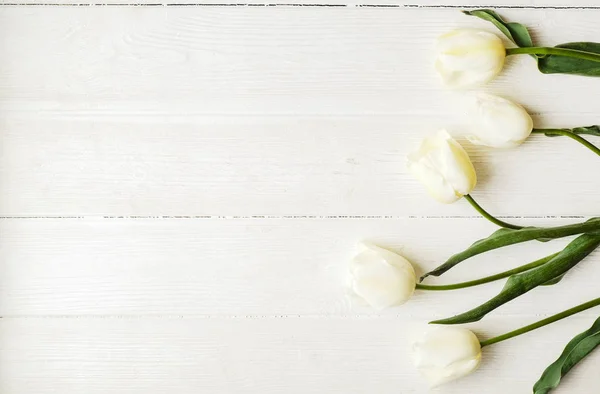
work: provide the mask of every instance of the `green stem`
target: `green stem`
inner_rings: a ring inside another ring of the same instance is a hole
[[[558,136],[556,135],[566,136],[580,143],[589,149],[593,152],[600,156],[600,149],[582,137],[568,129],[533,129],[532,132],[533,133]]]
[[[600,62],[600,54],[589,52],[565,48],[549,47],[518,47],[516,48],[507,48],[506,51],[507,56],[519,54],[548,55],[553,55],[569,57],[574,58],[591,61]]]
[[[477,203],[473,198],[473,197],[467,194],[463,196],[472,206],[476,210],[484,217],[493,223],[501,227],[518,230],[523,228],[522,226],[514,225],[503,221],[495,217],[490,214]]]
[[[537,322],[499,336],[480,342],[482,348],[483,347],[503,341],[526,333],[536,329],[555,322],[593,307],[600,305],[600,297],[587,302],[559,313]]]
[[[546,263],[556,256],[559,253],[556,253],[522,266],[493,275],[478,279],[469,281],[446,285],[431,285],[417,284],[415,289],[431,291],[441,291],[454,290],[471,287],[495,281],[509,277],[509,276],[524,272],[542,265]]]

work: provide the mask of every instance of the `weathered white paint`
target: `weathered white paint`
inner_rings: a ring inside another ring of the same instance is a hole
[[[492,27],[457,12],[468,3],[439,0],[420,8],[394,2],[399,7],[256,7],[226,6],[114,7],[0,6],[0,316],[0,394],[159,393],[424,393],[428,391],[411,366],[408,351],[410,337],[432,319],[458,313],[497,293],[503,283],[445,294],[418,292],[407,305],[377,313],[352,301],[344,287],[347,264],[358,241],[367,239],[404,253],[422,272],[495,229],[462,201],[448,207],[436,203],[405,173],[404,156],[425,133],[446,126],[459,136],[465,122],[459,118],[461,95],[442,89],[431,68],[431,48],[436,35],[458,26]],[[556,226],[598,214],[598,158],[572,141],[535,136],[518,150],[492,151],[467,145],[481,180],[474,195],[493,212],[520,223]],[[598,313],[593,309],[573,319],[485,350],[483,367],[475,376],[440,389],[440,393],[528,393],[534,381],[573,335],[590,325]],[[485,89],[524,103],[540,127],[599,124],[598,96],[600,80],[538,74],[529,58],[511,60],[501,77]],[[472,326],[482,338],[502,333],[596,296],[599,254],[595,253],[555,287],[537,289]],[[502,8],[504,17],[528,24],[538,42],[550,45],[568,41],[600,41],[595,1],[540,0],[532,3],[508,0],[500,5],[538,8]],[[474,258],[435,282],[448,282],[473,278],[527,262],[559,249],[564,241],[521,245]],[[596,353],[572,373],[558,393],[591,393],[599,383]]]

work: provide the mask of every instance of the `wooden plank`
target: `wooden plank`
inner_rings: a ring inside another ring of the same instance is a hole
[[[90,319],[82,318],[54,319],[3,319],[0,323],[0,389],[3,394],[42,394],[59,392],[63,394],[96,393],[176,393],[189,394],[201,392],[222,393],[295,393],[318,392],[343,393],[429,393],[410,361],[410,338],[425,326],[423,322],[409,322],[403,318],[287,318],[231,319],[213,318],[137,319]],[[556,357],[570,338],[590,325],[594,317],[590,315],[573,318],[568,325],[563,323],[485,349],[482,367],[473,375],[444,387],[443,393],[476,393],[503,394],[509,391],[521,393],[528,392],[544,367]],[[557,393],[590,393],[600,381],[596,372],[600,353],[592,355],[573,371]],[[485,337],[513,329],[530,319],[489,319],[477,325],[477,333]]]
[[[0,80],[3,90],[0,109],[7,115],[13,111],[38,117],[93,116],[117,119],[123,114],[173,118],[198,115],[265,114],[373,115],[380,114],[449,114],[455,97],[441,86],[432,68],[434,39],[439,35],[457,27],[481,27],[494,31],[490,24],[462,14],[455,9],[230,7],[5,7],[0,14],[3,38]],[[546,76],[538,73],[529,57],[510,60],[508,70],[488,89],[518,99],[535,113],[554,114],[573,114],[575,120],[596,114],[597,107],[583,92],[594,91],[600,84],[597,79],[558,75]],[[532,10],[508,9],[503,11],[506,18],[527,23],[540,44],[552,45],[569,41],[591,41],[599,39],[598,10]]]
[[[477,213],[463,201],[450,206],[437,203],[426,195],[423,187],[408,174],[405,168],[405,157],[426,131],[415,133],[422,121],[420,116],[386,118],[295,119],[234,119],[224,124],[211,122],[186,124],[120,122],[118,128],[111,122],[52,121],[34,120],[2,122],[3,154],[0,160],[0,176],[5,186],[0,196],[1,213],[5,216],[42,215],[316,215],[472,216]],[[490,151],[469,145],[469,150],[477,168],[480,182],[474,195],[492,212],[498,215],[597,215],[597,195],[592,191],[600,189],[600,178],[580,169],[595,166],[598,158],[573,141],[536,136],[522,148],[508,151]],[[559,157],[572,157],[567,163]]]
[[[362,219],[105,219],[89,220],[67,219],[32,219],[2,220],[1,228],[0,316],[64,315],[241,316],[305,315],[324,316],[371,315],[377,312],[352,300],[346,289],[348,264],[355,252],[357,243],[366,239],[402,252],[423,272],[436,266],[447,257],[493,231],[494,227],[483,220],[455,219]],[[596,279],[600,273],[599,254],[594,254],[575,269],[556,287],[539,289],[500,309],[494,314],[513,315],[550,314],[595,297]],[[526,263],[559,250],[566,240],[546,243],[524,244],[478,256],[433,282],[449,283],[483,276]],[[499,282],[486,286],[448,293],[419,292],[407,305],[383,311],[384,315],[400,315],[410,317],[440,318],[469,309],[499,291],[503,284]],[[550,225],[568,222],[555,220],[535,220],[536,225]]]
[[[4,186],[0,195],[0,213],[5,216],[158,215],[329,215],[434,216],[473,216],[477,214],[464,200],[452,205],[441,204],[426,195],[425,190],[405,169],[405,157],[428,130],[424,130],[422,116],[322,118],[235,118],[217,122],[211,120],[177,124],[149,120],[132,121],[46,120],[17,120],[1,122],[3,151],[0,161],[0,176]],[[491,151],[466,144],[478,171],[479,185],[473,195],[495,215],[525,216],[598,215],[596,190],[600,190],[600,177],[591,177],[586,168],[595,168],[598,158],[583,147],[568,139],[535,136],[520,149]],[[442,120],[438,117],[429,122],[441,124]]]

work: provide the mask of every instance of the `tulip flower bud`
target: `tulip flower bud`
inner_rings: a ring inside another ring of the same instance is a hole
[[[437,386],[470,374],[478,368],[481,360],[481,345],[476,335],[469,330],[461,327],[438,326],[427,331],[421,339],[413,344],[413,360],[420,373],[427,379],[432,387]]]
[[[402,304],[409,300],[416,288],[416,274],[410,262],[403,257],[395,253],[377,246],[365,243],[361,245],[361,251],[352,259],[350,270],[351,277],[350,286],[354,293],[363,299],[370,305],[379,310],[392,306]]]
[[[435,66],[443,81],[448,86],[454,88],[462,88],[480,85],[493,79],[502,69],[506,55],[506,50],[500,38],[493,34],[485,31],[466,29],[457,29],[439,37],[437,44],[437,55]]]
[[[466,137],[475,144],[498,148],[505,148],[518,146],[528,138],[533,129],[533,120],[526,110],[518,104],[503,98],[487,94],[478,94],[475,99],[473,107],[469,114],[469,119],[472,124],[471,135]]]
[[[474,190],[477,180],[476,173],[468,155],[461,145],[457,142],[445,130],[441,130],[435,134],[424,139],[417,151],[408,155],[408,169],[419,181],[425,185],[430,195],[442,203],[452,203]]]

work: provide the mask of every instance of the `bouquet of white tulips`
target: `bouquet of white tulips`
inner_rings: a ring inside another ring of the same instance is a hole
[[[480,214],[501,228],[486,238],[477,241],[468,248],[452,256],[443,264],[422,276],[419,281],[410,262],[399,254],[366,243],[351,264],[351,289],[373,307],[381,309],[407,302],[415,290],[430,291],[454,290],[483,284],[507,278],[506,284],[499,294],[475,308],[455,316],[431,322],[437,325],[414,344],[414,362],[418,369],[434,386],[462,377],[476,370],[482,360],[482,348],[520,335],[600,304],[600,297],[529,325],[487,340],[481,340],[469,330],[452,325],[478,321],[495,309],[540,286],[556,284],[575,266],[600,246],[600,216],[577,224],[555,227],[525,227],[505,222],[493,216],[480,206],[471,195],[477,184],[476,170],[464,148],[444,129],[422,140],[421,145],[407,157],[407,168],[432,197],[443,203],[453,203],[464,197]],[[535,47],[526,27],[517,23],[507,23],[492,10],[476,10],[465,13],[491,22],[518,47],[506,48],[498,36],[485,31],[460,29],[441,36],[438,42],[435,68],[446,85],[457,88],[478,86],[494,78],[502,69],[506,55],[530,54],[543,74],[564,73],[600,77],[600,43],[571,43],[550,47]],[[600,149],[582,135],[600,136],[600,126],[547,129],[535,128],[531,117],[523,107],[506,99],[486,94],[477,94],[471,118],[472,124],[465,136],[471,143],[496,148],[517,147],[534,133],[549,136],[566,136],[580,143],[592,152],[600,156]],[[443,285],[430,285],[418,283],[431,275],[439,276],[473,256],[492,250],[528,241],[544,241],[577,235],[565,248],[541,259],[491,276],[465,282]],[[533,388],[534,394],[545,394],[555,388],[566,373],[600,344],[600,317],[590,329],[573,338],[564,351],[544,372]]]

